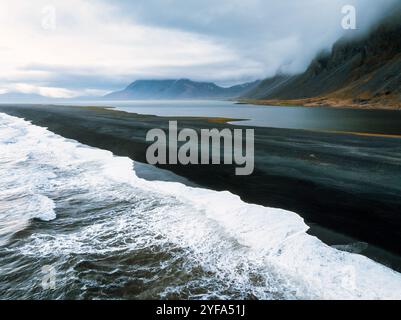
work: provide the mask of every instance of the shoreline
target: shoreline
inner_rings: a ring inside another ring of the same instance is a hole
[[[96,110],[106,112],[108,111],[113,112],[120,112],[128,114],[137,115],[138,117],[143,116],[154,117],[180,121],[207,121],[208,123],[225,124],[231,126],[238,126],[238,122],[247,121],[251,119],[241,118],[218,117],[208,116],[163,116],[152,114],[144,114],[122,110],[121,110],[114,106],[78,106],[58,104],[46,104],[47,106],[56,107],[65,107],[78,108],[96,111]],[[325,133],[343,135],[352,135],[372,137],[380,137],[394,139],[401,139],[401,134],[371,133],[373,132],[353,131],[332,130],[316,129],[305,129],[285,128],[262,126],[256,126],[256,127],[288,130],[307,131],[318,133]],[[341,109],[356,110],[379,110],[377,109],[343,108]],[[250,103],[246,103],[231,101],[235,104],[240,105],[246,105]],[[328,106],[320,106],[319,108],[332,109]],[[276,107],[282,107],[279,105],[267,105],[265,106]],[[387,111],[399,111],[392,109],[381,109]],[[28,104],[34,106],[40,106],[44,104]],[[22,104],[9,104],[17,106]],[[281,105],[285,107],[291,107],[286,105]],[[299,106],[291,106],[293,107],[300,107]]]
[[[389,104],[377,102],[356,102],[352,99],[342,99],[320,98],[308,98],[304,99],[241,99],[236,101],[237,104],[246,104],[263,106],[292,107],[296,107],[303,106],[301,107],[320,108],[318,107],[325,108],[347,109],[358,110],[382,110],[401,111],[401,103]]]
[[[395,269],[401,270],[401,249],[397,243],[401,226],[396,212],[401,203],[401,196],[394,197],[395,191],[383,191],[379,194],[375,185],[370,186],[362,180],[351,181],[349,186],[343,186],[350,165],[360,167],[366,160],[364,155],[358,156],[350,162],[340,153],[335,150],[327,150],[327,154],[321,152],[321,147],[328,143],[336,145],[340,148],[349,144],[347,134],[340,135],[326,132],[311,132],[293,129],[255,128],[256,139],[255,174],[249,177],[235,177],[230,166],[188,166],[174,165],[158,166],[199,185],[199,187],[220,191],[227,190],[239,196],[245,202],[292,211],[303,217],[308,225],[312,226],[310,233],[324,239],[328,245],[348,245],[349,241],[366,242],[372,245],[363,254]],[[197,117],[160,117],[129,113],[104,107],[94,107],[35,105],[1,105],[0,111],[32,122],[66,138],[73,139],[81,143],[113,152],[116,156],[126,156],[138,162],[146,163],[145,153],[148,145],[144,139],[147,130],[156,127],[167,128],[169,120],[178,120],[180,126],[194,129],[224,127],[239,128],[235,125],[227,124],[222,117],[216,120]],[[352,139],[364,144],[371,143],[374,151],[376,144],[400,147],[399,139],[388,139],[384,137],[356,136]],[[336,172],[331,173],[327,169],[327,161],[344,170],[344,178]],[[340,181],[329,181],[330,174]],[[277,166],[277,157],[281,158],[281,166]],[[311,144],[317,148],[309,150]],[[384,215],[394,217],[382,219]],[[331,234],[320,230],[331,230]],[[371,180],[381,178],[372,176]]]
[[[173,119],[179,121],[185,120],[200,121],[206,121],[210,123],[223,124],[235,126],[237,125],[236,122],[246,121],[250,119],[229,118],[221,117],[211,117],[207,116],[203,117],[193,116],[167,117],[154,115],[148,115],[152,117],[168,118]],[[370,133],[366,132],[350,131],[323,130],[315,129],[290,129],[282,128],[288,130],[300,130],[314,132],[318,133],[320,132],[332,134],[347,135],[352,135],[372,137],[380,137],[394,139],[401,139],[401,135],[391,134]],[[95,111],[99,109],[105,111],[122,112],[136,115],[140,116],[144,116],[144,114],[134,113],[126,111],[116,109],[116,107],[110,106],[70,106],[77,108],[82,108]],[[391,111],[395,111],[392,109],[385,109]],[[326,107],[322,106],[322,108],[329,108],[331,107]],[[60,105],[51,105],[56,107]],[[378,110],[376,109],[370,109],[373,110]]]

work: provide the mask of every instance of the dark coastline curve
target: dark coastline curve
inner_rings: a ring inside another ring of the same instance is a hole
[[[401,177],[401,166],[390,159],[401,159],[401,139],[296,130],[264,128],[257,127],[255,131],[255,172],[250,176],[239,177],[234,175],[234,168],[229,166],[204,165],[198,166],[167,165],[162,167],[190,180],[202,187],[217,190],[228,190],[240,196],[244,201],[271,207],[276,207],[292,211],[302,216],[311,227],[311,233],[330,245],[346,245],[350,241],[365,242],[371,245],[361,253],[368,256],[397,270],[401,270],[401,200],[400,183],[396,183],[397,177]],[[145,140],[146,132],[154,128],[168,129],[168,120],[178,120],[180,128],[186,127],[196,129],[237,127],[226,123],[224,119],[188,118],[174,118],[139,115],[98,107],[83,107],[40,105],[4,105],[0,106],[0,112],[26,119],[55,133],[67,138],[76,140],[84,144],[108,150],[119,156],[127,156],[138,162],[146,162],[145,155],[148,144]],[[377,247],[383,249],[385,253],[375,249]]]

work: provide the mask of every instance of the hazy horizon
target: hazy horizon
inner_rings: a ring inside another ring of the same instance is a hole
[[[279,71],[290,73],[302,72],[319,51],[330,49],[334,42],[351,30],[342,30],[341,25],[341,8],[346,4],[354,5],[357,10],[357,28],[359,32],[366,30],[381,17],[396,0],[386,0],[379,3],[373,0],[311,0],[295,1],[253,0],[244,2],[224,0],[217,3],[209,1],[136,1],[116,1],[111,4],[103,0],[86,1],[82,0],[57,0],[50,2],[39,0],[34,3],[23,1],[12,3],[0,0],[1,43],[0,48],[1,59],[0,94],[24,93],[57,98],[69,98],[81,96],[100,96],[112,91],[122,89],[134,80],[159,79],[190,79],[194,81],[209,81],[225,87],[272,76]]]

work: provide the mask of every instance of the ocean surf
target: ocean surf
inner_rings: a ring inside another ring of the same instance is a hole
[[[86,146],[64,138],[24,120],[0,113],[0,298],[105,299],[141,298],[146,299],[174,298],[185,299],[401,299],[401,275],[394,271],[361,255],[341,251],[326,245],[317,238],[307,234],[308,227],[300,216],[293,212],[245,203],[238,197],[230,193],[189,187],[175,182],[148,181],[137,177],[132,159],[115,156],[110,152]],[[56,271],[55,288],[51,290],[41,288],[43,266],[51,265]]]

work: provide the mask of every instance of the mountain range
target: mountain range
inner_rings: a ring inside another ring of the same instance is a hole
[[[322,106],[336,106],[340,107],[347,106],[365,108],[389,108],[396,109],[401,108],[401,9],[399,5],[391,15],[386,17],[366,34],[355,37],[342,38],[335,44],[330,52],[319,54],[311,63],[304,73],[293,75],[279,74],[273,77],[261,81],[259,85],[242,96],[244,101],[260,104]]]
[[[401,109],[401,5],[397,5],[390,15],[384,18],[367,33],[345,37],[336,42],[329,52],[323,52],[316,56],[304,73],[296,74],[279,74],[261,81],[256,81],[230,87],[222,87],[210,82],[198,82],[187,79],[157,80],[138,80],[132,83],[123,90],[110,93],[103,97],[104,100],[124,100],[221,99],[236,99],[244,102],[257,104],[280,105],[327,106],[344,107]],[[33,102],[54,101],[55,99],[44,97],[36,94],[10,93],[0,94],[0,101]],[[78,97],[82,100],[99,99],[95,97]],[[70,99],[57,99],[63,102]]]
[[[132,83],[122,91],[113,92],[105,96],[104,99],[111,100],[160,100],[164,99],[168,100],[177,99],[224,99],[237,98],[244,95],[258,85],[259,81],[252,82],[225,88],[210,82],[197,82],[187,79],[180,79],[176,80],[138,80]]]

